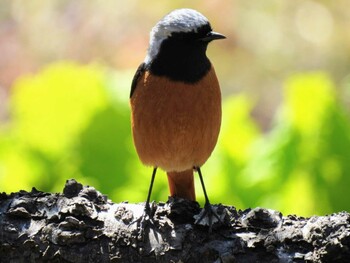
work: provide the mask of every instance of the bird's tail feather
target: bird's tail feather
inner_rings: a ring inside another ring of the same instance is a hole
[[[183,198],[195,201],[195,195],[194,178],[194,174],[193,169],[190,169],[185,171],[179,172],[167,172],[168,182],[171,196],[174,196]]]

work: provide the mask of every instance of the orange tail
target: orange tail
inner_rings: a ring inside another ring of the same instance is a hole
[[[183,198],[195,201],[195,197],[194,176],[193,171],[192,169],[181,172],[167,172],[168,182],[171,196],[174,196]]]

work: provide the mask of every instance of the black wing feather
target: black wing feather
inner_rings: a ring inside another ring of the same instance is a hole
[[[146,67],[145,63],[142,63],[138,68],[136,72],[132,81],[131,89],[130,94],[130,98],[131,98],[137,86],[138,81],[139,79],[146,69]]]

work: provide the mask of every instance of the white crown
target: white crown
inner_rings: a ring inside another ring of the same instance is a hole
[[[197,29],[209,23],[208,19],[200,13],[192,9],[177,9],[168,14],[157,23],[152,29],[150,34],[150,38],[149,47],[146,57],[144,61],[147,64],[151,62],[157,54],[161,45],[162,41],[169,37],[172,33],[181,32],[190,32],[192,31],[197,32]]]

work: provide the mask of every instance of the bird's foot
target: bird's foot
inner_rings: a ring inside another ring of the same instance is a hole
[[[195,220],[195,224],[200,225],[207,226],[205,225],[209,226],[209,234],[210,232],[211,234],[213,225],[217,223],[222,224],[223,224],[222,218],[217,214],[217,212],[218,208],[213,206],[208,202],[206,202],[204,207],[201,212],[197,215],[194,216]]]
[[[132,225],[136,223],[137,239],[139,241],[144,241],[144,239],[147,233],[149,232],[150,228],[155,228],[155,224],[153,220],[153,209],[151,209],[151,207],[149,203],[146,203],[145,206],[143,213],[141,216],[134,220],[129,224],[129,228]]]

